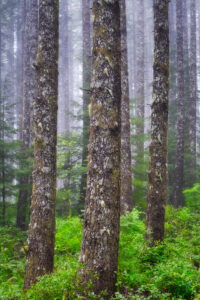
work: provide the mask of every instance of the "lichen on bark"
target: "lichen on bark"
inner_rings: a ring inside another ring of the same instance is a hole
[[[149,235],[152,245],[164,239],[164,226],[165,208],[167,197],[167,142],[168,120],[168,103],[169,81],[169,34],[168,11],[168,6],[169,0],[154,0],[154,64],[153,68],[154,72],[153,89],[153,99],[151,107],[152,108],[151,121],[151,142],[149,150],[150,152],[150,158],[148,176],[148,189],[147,200],[148,204],[147,213],[147,227],[150,231]]]
[[[89,275],[88,271],[96,274],[97,278],[93,280],[95,292],[107,290],[107,296],[103,297],[108,300],[115,291],[116,276],[118,255],[119,231],[120,205],[120,131],[121,83],[121,72],[120,68],[121,60],[120,19],[120,9],[118,0],[93,0],[93,27],[94,31],[93,44],[93,71],[91,89],[92,94],[91,103],[90,138],[86,197],[84,224],[84,228],[80,259],[84,266],[82,274],[83,279],[87,282]]]
[[[32,192],[31,212],[28,236],[28,242],[25,274],[24,289],[28,288],[37,281],[37,277],[53,271],[54,245],[55,217],[56,181],[56,151],[57,129],[57,103],[58,79],[58,0],[50,0],[42,1],[39,2],[39,40],[37,58],[35,66],[36,70],[37,86],[37,97],[34,103],[34,126],[35,132],[34,155],[33,187]]]

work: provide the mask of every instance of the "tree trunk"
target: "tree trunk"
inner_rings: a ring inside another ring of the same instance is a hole
[[[87,165],[88,152],[89,136],[89,129],[90,121],[88,108],[90,103],[90,94],[91,72],[91,34],[90,36],[91,28],[91,21],[90,4],[90,0],[82,0],[82,9],[83,31],[83,137],[82,144],[83,142],[82,159],[82,166],[85,168]],[[86,173],[82,174],[80,192],[80,196],[79,213],[84,207],[84,203],[86,192],[86,177],[87,179]]]
[[[178,102],[177,105],[177,118],[176,151],[175,170],[174,185],[174,189],[173,204],[176,208],[180,206],[183,206],[184,202],[184,198],[182,193],[183,189],[184,163],[184,134],[185,116],[184,85],[186,84],[184,81],[184,60],[183,27],[183,0],[176,0],[176,23],[177,33],[176,37],[177,49],[177,88],[178,92],[177,97]]]
[[[120,48],[121,44],[120,33],[120,9],[118,0],[111,0],[103,1],[93,0],[94,31],[93,62],[93,76],[91,88],[92,94],[91,102],[90,139],[88,169],[86,200],[84,223],[84,228],[81,253],[81,261],[84,265],[83,278],[86,282],[90,276],[89,272],[96,274],[97,278],[92,278],[95,292],[107,290],[107,294],[103,299],[109,299],[113,294],[115,290],[116,276],[118,257],[119,229],[120,213],[120,130],[121,84],[121,72],[120,68],[121,60]]]
[[[70,100],[69,91],[70,84],[69,79],[69,72],[72,72],[69,65],[70,61],[69,56],[69,24],[68,1],[62,0],[60,3],[60,12],[59,28],[60,36],[59,41],[60,39],[59,50],[59,104],[58,117],[59,115],[58,122],[58,132],[63,135],[70,131],[69,111],[69,104]]]
[[[145,111],[145,98],[144,92],[145,92],[144,69],[145,65],[144,64],[144,0],[135,0],[136,8],[136,24],[135,22],[136,29],[136,33],[135,60],[136,64],[135,81],[135,126],[134,145],[135,143],[134,156],[134,170],[133,168],[134,176],[134,180],[140,180],[140,181],[144,180],[144,129],[145,123],[144,125]],[[138,199],[138,194],[141,194],[141,186],[134,186],[134,194],[133,192],[134,204]],[[145,196],[143,192],[141,199]]]
[[[132,181],[131,158],[130,133],[130,119],[129,96],[129,91],[128,68],[128,64],[127,41],[126,16],[126,9],[125,0],[121,0],[120,3],[121,16],[120,20],[121,24],[121,68],[121,88],[122,92],[121,107],[121,168],[120,172],[121,179],[120,196],[121,214],[125,213],[127,211],[131,211],[133,207],[132,190]]]
[[[169,35],[168,12],[168,6],[169,0],[154,0],[154,65],[153,96],[151,122],[151,142],[149,150],[150,152],[150,157],[148,177],[148,189],[147,200],[148,204],[147,213],[147,228],[151,231],[149,235],[152,245],[158,241],[162,241],[164,237],[164,226],[165,208],[167,197],[167,141],[168,119],[168,107],[169,77]]]
[[[190,64],[189,68],[190,76],[190,98],[189,121],[189,166],[188,170],[189,174],[188,181],[189,179],[188,186],[192,187],[196,180],[196,112],[197,90],[197,72],[196,65],[197,61],[196,44],[196,1],[194,0],[190,0]]]
[[[55,222],[56,179],[56,151],[57,129],[57,105],[58,83],[58,0],[39,0],[39,40],[36,64],[37,92],[37,97],[34,104],[34,119],[35,133],[34,156],[33,187],[32,193],[31,212],[29,228],[26,265],[25,274],[24,289],[28,288],[37,281],[37,277],[52,272],[53,268],[54,246]]]
[[[28,8],[27,13],[25,25],[24,62],[24,76],[23,99],[23,120],[22,143],[22,149],[21,149],[24,153],[24,158],[22,159],[28,158],[29,153],[28,152],[33,134],[31,134],[32,122],[32,110],[33,106],[32,102],[36,97],[36,79],[35,70],[33,66],[35,62],[37,53],[38,33],[37,29],[38,27],[38,0],[31,0]],[[30,195],[28,188],[28,184],[30,184],[31,180],[29,174],[23,174],[20,179],[20,188],[18,201],[17,208],[17,226],[24,230],[26,229],[26,219],[28,206]],[[20,168],[25,169],[26,165],[22,164]]]
[[[136,164],[137,166],[137,161],[143,159],[144,153],[144,107],[145,103],[144,94],[144,42],[144,0],[137,0],[136,2],[137,6],[136,7],[137,11],[136,30],[136,96],[135,94],[136,100],[136,105],[135,114],[138,119],[136,126]]]

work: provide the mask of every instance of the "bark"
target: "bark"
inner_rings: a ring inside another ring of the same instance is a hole
[[[69,24],[68,1],[62,0],[60,3],[60,15],[59,28],[60,32],[59,57],[59,107],[58,116],[59,114],[58,123],[58,130],[60,134],[64,134],[69,131],[70,127],[69,113],[70,109],[69,104],[70,100],[69,91],[70,84],[69,79],[69,72],[72,72],[70,68],[69,47]]]
[[[144,125],[145,111],[145,101],[144,96],[145,98],[144,91],[145,93],[144,64],[144,0],[137,0],[136,3],[136,38],[135,59],[136,63],[135,84],[135,134],[134,139],[135,137],[134,145],[135,143],[134,164],[134,179],[139,180],[145,180],[144,177],[144,131],[145,123]],[[138,196],[141,192],[141,186],[134,186],[134,194],[133,192],[134,204],[138,200]],[[141,198],[144,197],[143,192]]]
[[[143,159],[144,153],[144,101],[145,103],[144,96],[144,41],[144,0],[138,0],[136,1],[137,7],[136,34],[136,96],[135,94],[136,100],[136,104],[135,113],[136,117],[138,120],[136,126],[136,164],[137,166],[137,161]]]
[[[169,72],[169,34],[168,11],[168,6],[169,0],[154,0],[154,63],[153,68],[154,72],[153,87],[153,96],[151,122],[151,142],[149,150],[150,152],[150,158],[148,176],[148,189],[147,200],[148,204],[147,213],[147,227],[150,231],[149,236],[151,240],[151,245],[163,240],[164,236],[164,226],[165,208],[167,197],[167,141],[168,119],[168,112]]]
[[[122,214],[127,211],[131,211],[133,207],[132,190],[132,181],[131,158],[130,133],[130,119],[129,96],[129,91],[128,68],[128,64],[127,41],[126,16],[126,9],[125,0],[121,0],[120,2],[121,18],[120,16],[121,36],[121,88],[122,92],[121,107],[121,168],[120,172],[121,180],[120,193],[121,212]]]
[[[89,137],[89,129],[90,121],[88,108],[90,103],[90,95],[91,71],[91,34],[90,36],[91,28],[91,21],[90,4],[90,0],[82,0],[82,12],[83,28],[82,26],[83,34],[83,138],[82,142],[83,146],[82,155],[82,166],[85,167],[87,166],[88,151]],[[84,207],[84,203],[86,192],[86,175],[84,172],[81,179],[80,196],[79,213]]]
[[[120,47],[121,49],[120,26],[120,9],[118,0],[107,0],[105,1],[93,0],[93,27],[94,33],[93,44],[93,73],[91,89],[92,94],[91,101],[90,139],[88,169],[84,227],[81,252],[81,261],[84,265],[82,276],[86,282],[89,277],[89,272],[96,274],[97,278],[92,278],[94,285],[94,292],[98,292],[107,290],[107,294],[103,299],[109,299],[113,294],[115,290],[116,277],[118,254],[119,232],[120,206],[120,130],[121,84],[121,72],[120,68],[121,60]]]
[[[176,154],[175,166],[174,189],[173,204],[176,208],[184,205],[184,198],[182,192],[183,188],[184,164],[184,135],[185,117],[184,84],[185,86],[184,77],[184,55],[183,32],[183,7],[182,5],[184,1],[182,0],[176,0],[176,20],[177,34],[176,38],[177,48],[177,88],[178,92],[177,97],[177,119]]]
[[[22,134],[23,136],[23,102],[24,84],[24,60],[25,42],[25,32],[26,14],[26,2],[27,1],[23,0],[21,2],[21,37],[20,35],[21,41],[21,58],[20,63],[21,61],[20,70],[20,83],[19,81],[20,87],[20,95],[18,113],[18,124],[19,136],[19,140],[23,141],[21,140],[23,140]]]
[[[28,151],[30,147],[33,136],[31,128],[32,128],[32,116],[33,101],[36,97],[36,75],[35,70],[33,66],[35,62],[37,53],[38,35],[38,0],[31,0],[28,8],[25,27],[25,33],[24,66],[24,76],[23,99],[23,120],[22,143],[22,149],[21,149],[24,153],[24,158],[28,158]],[[28,189],[28,185],[32,180],[29,174],[23,174],[20,179],[20,188],[18,201],[17,208],[17,226],[23,230],[27,229],[26,228],[26,219],[30,194]],[[27,167],[23,165],[21,166],[23,169]]]
[[[189,68],[190,76],[190,98],[189,121],[189,152],[190,158],[188,171],[189,173],[188,181],[189,179],[188,186],[192,187],[196,180],[196,112],[197,90],[197,71],[196,64],[197,60],[196,45],[196,1],[194,0],[190,0],[190,64]]]
[[[37,281],[37,277],[52,272],[53,268],[54,246],[55,222],[56,177],[56,151],[57,129],[57,105],[58,83],[58,0],[39,0],[39,36],[38,49],[36,63],[37,97],[34,103],[34,126],[35,132],[34,155],[33,188],[32,193],[31,212],[29,228],[26,264],[25,274],[24,289],[28,288]]]

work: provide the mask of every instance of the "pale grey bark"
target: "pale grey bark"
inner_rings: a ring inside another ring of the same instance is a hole
[[[91,55],[91,17],[90,0],[82,0],[82,14],[83,46],[83,137],[82,144],[83,148],[82,153],[82,166],[85,167],[87,166],[88,151],[89,137],[89,124],[90,126],[89,110],[88,110],[90,102],[90,94],[91,72],[91,60],[92,62]],[[87,177],[85,173],[81,176],[80,196],[79,213],[84,207],[84,202],[86,194],[86,179]]]
[[[196,1],[194,0],[190,0],[190,64],[189,68],[190,78],[190,98],[189,121],[189,150],[190,158],[188,171],[189,173],[188,182],[188,186],[192,187],[196,180],[196,110],[197,104],[196,106],[197,98],[197,72],[196,63],[197,61],[196,44]]]
[[[184,200],[182,192],[183,188],[184,164],[184,141],[185,135],[184,137],[185,115],[185,104],[184,85],[187,84],[184,80],[184,55],[183,32],[183,22],[185,21],[183,18],[183,5],[182,5],[185,0],[176,0],[176,23],[177,33],[176,37],[177,49],[177,91],[178,89],[177,98],[177,116],[176,151],[175,169],[174,186],[173,205],[176,207],[183,206]]]
[[[120,16],[121,28],[121,88],[122,92],[121,107],[121,174],[120,172],[121,178],[120,197],[121,209],[121,213],[125,213],[127,211],[131,211],[133,207],[132,190],[132,179],[131,160],[131,156],[130,133],[130,115],[129,90],[128,67],[128,60],[127,45],[126,12],[126,7],[125,0],[121,0],[120,2],[121,18]]]
[[[27,8],[27,13],[25,25],[24,62],[24,73],[23,96],[23,117],[22,124],[23,128],[22,133],[22,145],[21,150],[24,151],[24,159],[28,157],[29,153],[28,152],[33,141],[33,131],[32,133],[33,124],[32,120],[33,102],[36,97],[36,74],[35,70],[34,65],[36,58],[37,53],[38,35],[38,0],[30,0],[29,6]],[[26,229],[26,219],[30,194],[28,189],[28,185],[31,181],[31,177],[26,174],[21,176],[20,181],[20,186],[17,208],[17,226],[22,229]],[[27,167],[24,164],[20,166],[23,169]]]

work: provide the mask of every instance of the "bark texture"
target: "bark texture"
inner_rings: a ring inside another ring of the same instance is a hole
[[[178,90],[177,97],[177,130],[176,141],[177,139],[176,148],[175,173],[174,182],[174,194],[173,205],[176,207],[183,206],[184,202],[184,198],[182,192],[183,188],[184,166],[184,137],[185,115],[185,99],[184,86],[187,82],[184,82],[184,55],[183,32],[183,0],[176,0],[176,23],[177,33],[176,37],[177,47],[177,92]]]
[[[196,44],[196,1],[194,0],[190,0],[190,65],[189,69],[190,75],[190,99],[189,122],[189,145],[190,149],[189,150],[190,158],[188,172],[189,172],[188,183],[189,187],[192,187],[196,180],[196,112],[197,90],[197,72],[196,63],[197,61]]]
[[[39,1],[39,39],[36,63],[37,93],[37,97],[34,106],[34,120],[35,132],[34,155],[33,188],[32,192],[31,213],[29,228],[25,277],[24,288],[26,289],[37,281],[37,277],[52,272],[53,268],[54,244],[55,218],[56,179],[56,149],[57,127],[57,110],[58,76],[58,0]]]
[[[83,139],[82,143],[83,147],[82,154],[82,166],[85,167],[87,166],[88,151],[89,137],[89,129],[90,121],[88,108],[90,103],[90,94],[91,72],[91,19],[90,0],[82,0],[82,8],[83,30]],[[81,179],[80,196],[80,200],[79,211],[84,208],[84,202],[86,194],[86,180],[87,176],[84,172]]]
[[[32,126],[32,118],[33,116],[32,111],[33,105],[33,101],[36,97],[36,73],[33,65],[34,65],[36,58],[37,53],[38,37],[38,0],[31,0],[27,8],[27,12],[25,28],[24,61],[24,75],[23,98],[23,113],[22,150],[24,154],[28,159],[28,150],[31,144],[33,135],[31,130]],[[18,201],[17,208],[17,226],[24,230],[26,227],[26,219],[27,211],[30,195],[27,186],[31,182],[31,178],[26,174],[21,176],[20,183],[21,188],[20,188]],[[27,166],[21,166],[23,169]]]
[[[121,15],[120,19],[121,33],[121,90],[122,94],[121,105],[121,169],[120,173],[121,179],[120,195],[121,211],[122,214],[127,211],[131,211],[133,207],[132,190],[132,181],[131,158],[130,133],[130,115],[129,94],[129,90],[128,67],[128,61],[127,44],[126,11],[126,7],[125,0],[120,0],[120,7]]]
[[[86,200],[84,223],[84,228],[81,253],[81,261],[85,267],[82,275],[84,280],[88,280],[90,270],[99,277],[95,279],[93,278],[95,292],[107,290],[107,294],[103,299],[109,299],[115,290],[116,276],[118,256],[119,230],[120,210],[120,131],[121,85],[121,72],[120,67],[121,61],[120,14],[120,8],[118,0],[93,0],[93,21],[94,36],[93,57],[93,74],[91,87],[92,95],[91,102],[90,139],[88,169]]]
[[[153,67],[154,71],[153,90],[153,96],[151,122],[151,131],[150,158],[148,176],[148,190],[147,199],[148,203],[147,214],[147,228],[151,231],[149,235],[152,245],[158,241],[162,241],[164,237],[164,228],[165,206],[167,198],[167,141],[168,119],[168,107],[169,77],[169,34],[168,11],[168,6],[169,0],[154,0],[154,63]]]

